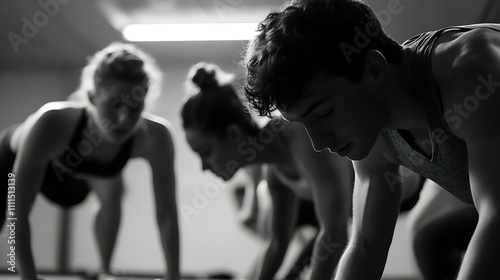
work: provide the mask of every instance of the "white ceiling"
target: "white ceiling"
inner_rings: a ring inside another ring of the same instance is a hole
[[[97,0],[0,0],[0,69],[25,68],[42,68],[83,67],[86,57],[113,41],[124,40],[107,19],[108,13],[103,13]],[[498,20],[499,5],[493,0],[366,0],[379,15],[387,15],[390,6],[399,3],[398,13],[385,18],[386,23],[385,30],[400,42],[417,33],[450,25],[454,25]],[[156,18],[164,13],[166,19],[187,19],[191,20],[217,16],[216,20],[233,20],[258,11],[266,11],[280,6],[283,1],[245,0],[179,0],[175,1],[155,0],[107,0],[127,13],[144,16],[144,6],[155,5],[150,18]],[[193,63],[201,60],[239,62],[246,42],[164,42],[136,43],[157,58],[161,64],[171,64],[191,62]],[[40,26],[30,39],[25,37],[26,42],[18,45],[17,54],[8,36],[23,36],[24,19],[32,23],[35,15]],[[47,16],[46,24],[43,24],[43,14],[46,14],[40,4],[46,2],[59,3],[57,13]]]

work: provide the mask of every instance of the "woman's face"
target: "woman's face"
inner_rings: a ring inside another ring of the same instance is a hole
[[[187,140],[192,150],[200,156],[203,170],[209,170],[219,177],[227,181],[232,178],[240,166],[240,160],[241,156],[238,152],[237,145],[226,137],[223,139],[213,134],[206,134],[197,129],[185,129]]]
[[[112,142],[123,142],[136,132],[142,120],[142,114],[144,107],[144,100],[147,90],[141,85],[123,82],[115,82],[105,86],[96,87],[96,91],[94,95],[91,99],[92,107],[92,116],[96,125],[106,139]]]

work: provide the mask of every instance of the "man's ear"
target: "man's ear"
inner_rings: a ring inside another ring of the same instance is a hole
[[[225,138],[230,141],[235,142],[241,142],[241,141],[243,137],[243,132],[239,126],[235,124],[230,124],[226,129],[225,134]]]
[[[366,54],[364,64],[365,62],[364,69],[364,75],[377,85],[384,81],[386,75],[387,65],[387,61],[384,55],[380,51],[373,49],[369,49]]]

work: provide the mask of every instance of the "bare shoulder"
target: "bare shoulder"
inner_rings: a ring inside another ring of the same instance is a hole
[[[60,102],[50,102],[45,104],[27,118],[18,128],[12,136],[11,147],[15,151],[23,144],[29,141],[35,141],[44,144],[47,150],[57,150],[62,147],[67,145],[80,118],[85,107],[84,103],[62,101]]]
[[[151,124],[168,129],[168,130],[172,130],[173,128],[172,124],[166,119],[164,118],[150,113],[144,112],[143,115],[144,119]]]
[[[173,127],[171,123],[164,118],[148,113],[144,113],[143,116],[145,121],[144,123],[146,126],[146,134],[152,138],[152,139],[156,139],[161,141],[166,140],[172,137]]]
[[[485,28],[481,28],[462,33],[454,39],[442,43],[435,49],[433,68],[434,73],[441,95],[444,111],[451,129],[459,137],[464,138],[464,130],[474,131],[477,123],[484,127],[485,122],[499,124],[497,109],[500,104],[500,100],[498,88],[500,87],[500,32]]]
[[[491,59],[499,60],[500,56],[499,52],[500,48],[500,31],[493,30],[489,28],[478,28],[466,32],[460,31],[444,33],[437,41],[433,52],[432,63],[432,67],[435,78],[439,85],[444,83],[450,75],[454,75],[455,72],[463,70],[467,67],[474,66],[476,68],[470,70],[474,71],[478,67],[484,66],[484,63],[491,64]]]
[[[137,133],[134,146],[134,151],[133,156],[151,158],[161,150],[166,149],[172,152],[173,146],[173,138],[172,140],[173,126],[169,121],[161,117],[148,113],[144,113],[143,116],[144,120]]]

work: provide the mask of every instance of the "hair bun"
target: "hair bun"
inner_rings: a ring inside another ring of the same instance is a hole
[[[202,65],[197,69],[195,73],[191,79],[193,83],[199,87],[202,91],[215,87],[219,85],[217,78],[217,74],[215,69],[211,69],[206,66],[207,65]]]

